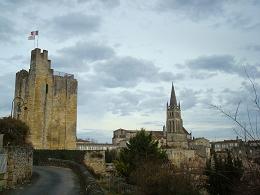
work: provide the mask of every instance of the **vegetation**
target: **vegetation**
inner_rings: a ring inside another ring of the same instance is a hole
[[[0,119],[0,133],[5,135],[4,136],[3,142],[4,146],[25,146],[32,145],[28,142],[27,137],[29,133],[29,127],[23,122],[17,119],[16,119],[9,117],[5,117]]]
[[[105,162],[107,163],[111,163],[115,160],[117,159],[117,151],[115,149],[111,150],[108,150],[108,148],[105,152]]]
[[[91,152],[91,156],[90,154],[91,158],[98,158],[102,159],[103,158],[103,154],[99,152],[93,152],[92,154]]]
[[[34,155],[33,162],[34,160],[34,165],[40,165],[45,163],[48,162],[48,158],[60,159],[63,160],[70,160],[81,164],[83,162],[85,154],[85,151],[75,150],[47,150],[43,149],[41,150],[37,149],[39,150],[34,150]]]
[[[154,141],[151,134],[146,133],[143,128],[141,131],[137,133],[135,137],[131,138],[126,148],[124,148],[120,151],[118,160],[114,160],[116,169],[120,175],[126,178],[129,183],[137,185],[139,190],[140,190],[140,194],[153,195],[157,195],[162,194],[166,195],[175,194],[185,195],[200,194],[192,185],[191,178],[189,174],[184,172],[178,171],[174,168],[171,162],[167,158],[166,152],[162,150],[158,147],[158,142]]]
[[[144,163],[149,161],[160,160],[162,161],[167,159],[166,153],[159,148],[158,146],[158,142],[153,140],[151,134],[146,133],[144,129],[143,129],[137,133],[135,137],[131,138],[126,148],[124,148],[120,151],[118,160],[115,161],[115,165],[116,169],[120,175],[129,178],[132,172],[136,170],[138,166]]]
[[[232,157],[230,152],[227,152],[227,156],[219,156],[215,153],[214,152],[213,156],[207,163],[205,174],[208,176],[207,185],[206,187],[209,193],[214,195],[221,194],[219,195],[226,194],[231,194],[234,192],[236,185],[240,183],[240,180],[243,174],[243,172],[242,161],[238,158],[236,158]]]
[[[193,186],[193,179],[190,173],[183,170],[178,172],[177,169],[173,167],[172,163],[170,162],[162,164],[160,161],[150,161],[152,162],[147,162],[138,167],[131,175],[131,179],[135,181],[136,185],[140,188],[141,194],[150,195],[170,195],[174,194],[183,195],[195,195],[200,194],[198,190]]]

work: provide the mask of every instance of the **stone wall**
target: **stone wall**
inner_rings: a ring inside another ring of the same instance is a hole
[[[22,183],[31,179],[32,174],[33,162],[33,152],[32,148],[24,147],[7,147],[3,148],[3,153],[7,154],[7,169],[3,179],[5,180],[5,188],[12,188],[16,186],[17,184]]]
[[[188,149],[188,143],[187,134],[183,133],[169,132],[167,132],[167,146],[173,148],[177,148]]]
[[[195,150],[175,149],[174,149],[170,148],[172,149],[166,149],[166,152],[169,159],[177,168],[181,168],[184,164],[185,165],[195,157]]]
[[[172,149],[166,149],[166,153],[167,153],[169,159],[173,164],[177,168],[188,170],[204,170],[204,169],[206,165],[206,158],[198,155],[196,150],[187,149],[189,150],[181,149],[174,149],[170,148]]]

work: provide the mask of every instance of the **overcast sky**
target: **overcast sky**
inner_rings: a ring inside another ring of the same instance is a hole
[[[9,115],[14,92],[15,78],[15,73],[21,69],[29,69],[30,52],[33,48],[33,41],[26,40],[31,30],[39,30],[39,47],[49,51],[49,57],[52,61],[52,68],[58,71],[74,74],[78,81],[78,116],[77,131],[78,137],[95,139],[100,142],[111,142],[112,131],[119,128],[132,129],[145,128],[149,130],[161,130],[166,121],[166,102],[170,99],[171,82],[175,85],[177,100],[181,102],[184,125],[187,130],[192,132],[194,136],[203,136],[212,140],[233,138],[237,137],[233,131],[234,125],[209,105],[220,105],[228,111],[235,113],[237,102],[242,101],[239,113],[240,120],[247,121],[247,108],[250,112],[253,95],[251,86],[246,76],[245,68],[259,91],[260,69],[260,1],[256,0],[152,0],[148,1],[138,0],[37,0],[0,0],[0,116]],[[250,118],[255,120],[255,115]]]

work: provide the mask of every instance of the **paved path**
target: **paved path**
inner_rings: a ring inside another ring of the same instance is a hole
[[[33,171],[34,173],[34,178],[31,184],[26,184],[28,185],[21,186],[14,190],[9,191],[8,190],[6,194],[11,195],[75,195],[80,194],[80,187],[79,182],[77,176],[73,173],[71,169],[65,168],[56,167],[48,166],[35,166]]]

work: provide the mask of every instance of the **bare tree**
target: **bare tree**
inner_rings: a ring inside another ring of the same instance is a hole
[[[238,128],[233,128],[233,129],[237,136],[243,139],[249,138],[249,140],[251,140],[255,141],[260,139],[260,134],[258,126],[258,118],[260,115],[260,102],[259,95],[257,89],[256,84],[249,75],[245,68],[245,73],[250,84],[253,93],[248,95],[251,97],[251,105],[253,108],[253,110],[250,110],[247,104],[247,111],[246,109],[247,115],[247,119],[240,119],[239,117],[242,100],[238,102],[234,113],[229,112],[221,106],[211,104],[211,106],[215,109],[219,111],[236,124]],[[259,145],[258,141],[255,143]]]
[[[260,101],[256,82],[250,77],[248,73],[245,68],[245,73],[247,78],[250,85],[252,92],[248,94],[251,101],[249,105],[247,103],[245,113],[246,111],[246,117],[239,118],[241,111],[241,107],[242,99],[237,103],[235,111],[233,113],[229,112],[221,106],[214,105],[210,105],[215,109],[219,111],[236,124],[237,127],[233,129],[237,136],[245,140],[243,147],[244,151],[243,165],[245,170],[241,183],[237,189],[239,192],[244,191],[248,192],[252,194],[260,194],[260,156],[256,154],[252,160],[252,156],[253,155],[249,156],[248,149],[249,145],[247,145],[247,137],[249,141],[250,140],[255,141],[256,150],[260,150],[260,145],[259,141],[260,137],[260,134],[258,126],[260,113]],[[260,154],[260,152],[257,153]]]

